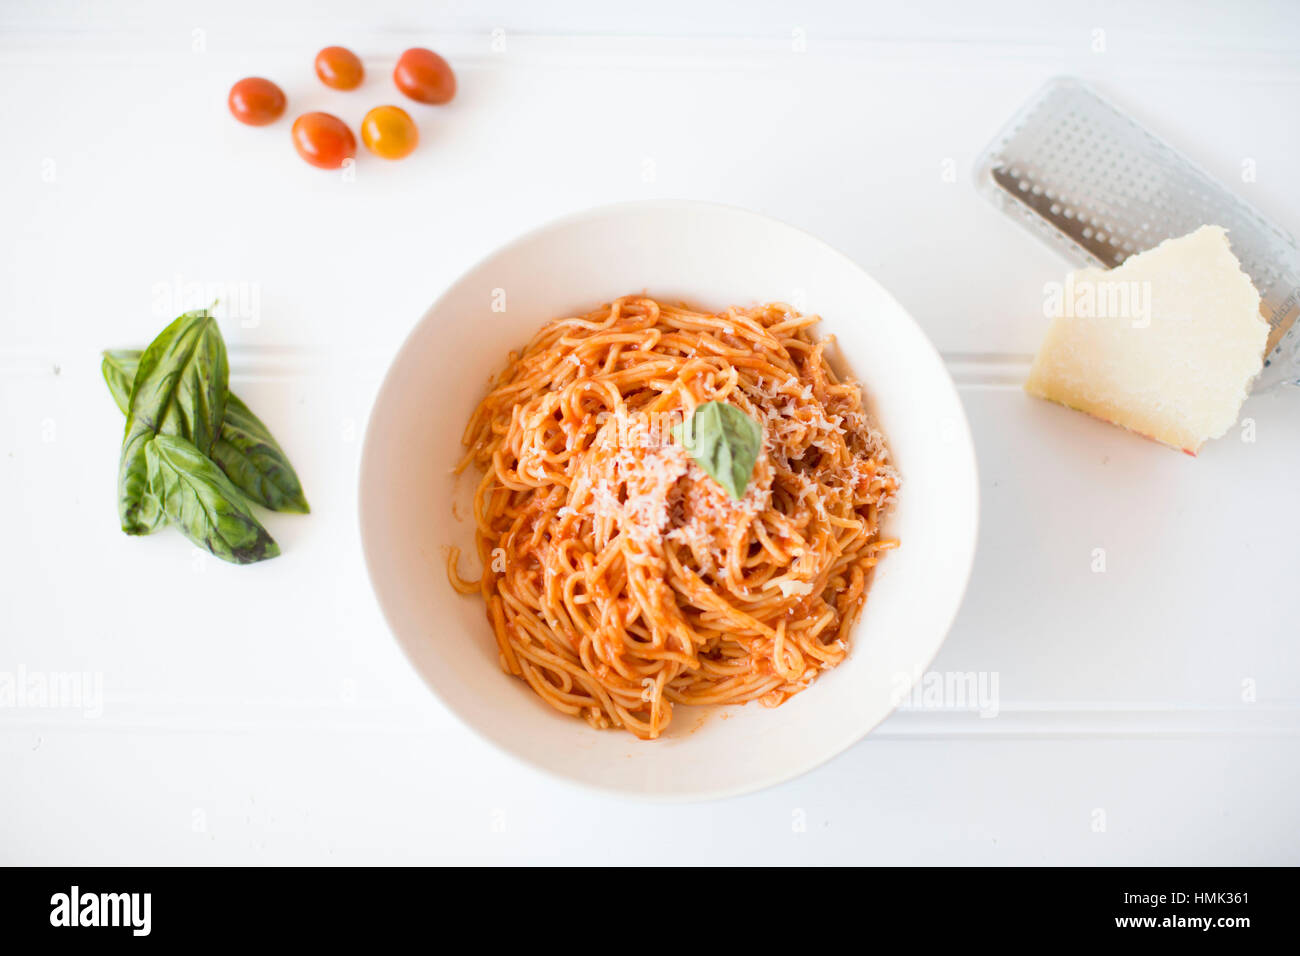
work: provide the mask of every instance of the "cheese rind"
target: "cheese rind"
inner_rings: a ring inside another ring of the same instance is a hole
[[[1260,297],[1233,254],[1221,226],[1203,226],[1187,236],[1171,239],[1111,270],[1083,269],[1068,277],[1061,295],[1052,297],[1052,323],[1035,359],[1025,388],[1029,393],[1075,408],[1195,455],[1206,439],[1222,436],[1236,420],[1253,378],[1260,372],[1269,327],[1259,313]]]

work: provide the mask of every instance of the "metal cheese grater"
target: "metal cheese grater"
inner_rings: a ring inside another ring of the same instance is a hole
[[[1300,384],[1300,253],[1293,238],[1077,79],[1066,77],[1050,81],[1006,126],[976,162],[978,189],[1002,210],[1061,251],[1077,266],[1116,267],[1129,256],[1209,223],[1226,228],[1234,252],[1262,297],[1261,312],[1270,325],[1265,367],[1254,386],[1256,392],[1280,384]]]

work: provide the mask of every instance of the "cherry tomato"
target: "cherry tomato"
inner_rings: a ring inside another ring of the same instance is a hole
[[[405,51],[398,60],[393,76],[398,89],[407,96],[421,103],[440,104],[450,102],[456,90],[456,80],[451,68],[443,58],[432,51],[421,48],[413,48]]]
[[[356,154],[356,141],[354,135],[344,122],[332,114],[321,112],[308,112],[298,117],[293,123],[292,136],[296,148],[300,156],[309,163],[322,169],[337,169]]]
[[[284,113],[287,101],[284,93],[276,84],[269,80],[257,77],[247,77],[233,84],[228,97],[228,105],[231,112],[237,120],[248,125],[261,126],[272,123]]]
[[[410,154],[417,147],[419,138],[417,126],[406,111],[396,106],[381,106],[370,110],[365,116],[361,125],[361,137],[368,149],[381,158],[393,160],[400,159]]]
[[[362,62],[352,51],[340,46],[332,46],[322,49],[317,55],[315,61],[315,70],[319,78],[325,85],[334,89],[347,91],[355,89],[362,83],[364,76],[364,68]]]

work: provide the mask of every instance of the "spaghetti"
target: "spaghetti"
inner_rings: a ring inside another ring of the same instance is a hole
[[[479,581],[459,577],[457,548],[450,551],[448,575],[458,591],[483,595],[504,671],[523,679],[554,708],[600,727],[624,728],[642,738],[657,738],[670,722],[673,704],[780,704],[847,656],[849,632],[863,605],[870,570],[895,542],[879,536],[880,515],[899,487],[884,441],[865,413],[857,383],[837,379],[810,328],[819,320],[779,304],[707,314],[629,296],[584,315],[551,321],[510,361],[468,422],[463,441],[468,450],[457,471],[474,464],[485,471],[474,498],[477,550],[484,569]],[[730,402],[762,425],[763,445],[744,496],[735,501],[695,463],[670,428],[707,401]]]

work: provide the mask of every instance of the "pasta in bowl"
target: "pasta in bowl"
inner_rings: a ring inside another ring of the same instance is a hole
[[[978,510],[974,456],[959,399],[935,351],[903,309],[853,262],[803,232],[745,211],[699,203],[648,202],[602,208],[544,227],[490,256],[444,294],[407,339],[379,393],[366,436],[360,498],[363,545],[378,600],[403,649],[442,703],[480,735],[535,767],[573,782],[648,798],[697,799],[753,790],[803,772],[850,746],[892,710],[935,655],[961,601],[973,554]]]
[[[882,553],[898,543],[879,534],[879,519],[899,487],[884,440],[863,409],[858,383],[838,380],[812,330],[818,319],[777,303],[710,314],[633,295],[580,315],[550,321],[510,362],[468,423],[462,468],[474,462],[484,473],[473,499],[480,578],[466,582],[456,569],[459,548],[450,549],[450,577],[457,591],[482,594],[498,644],[502,669],[525,680],[551,706],[599,728],[623,728],[642,738],[657,738],[670,723],[673,705],[780,704],[844,659],[872,569]],[[747,427],[756,439],[739,476],[728,435]],[[710,405],[726,410],[734,429],[708,415]]]

